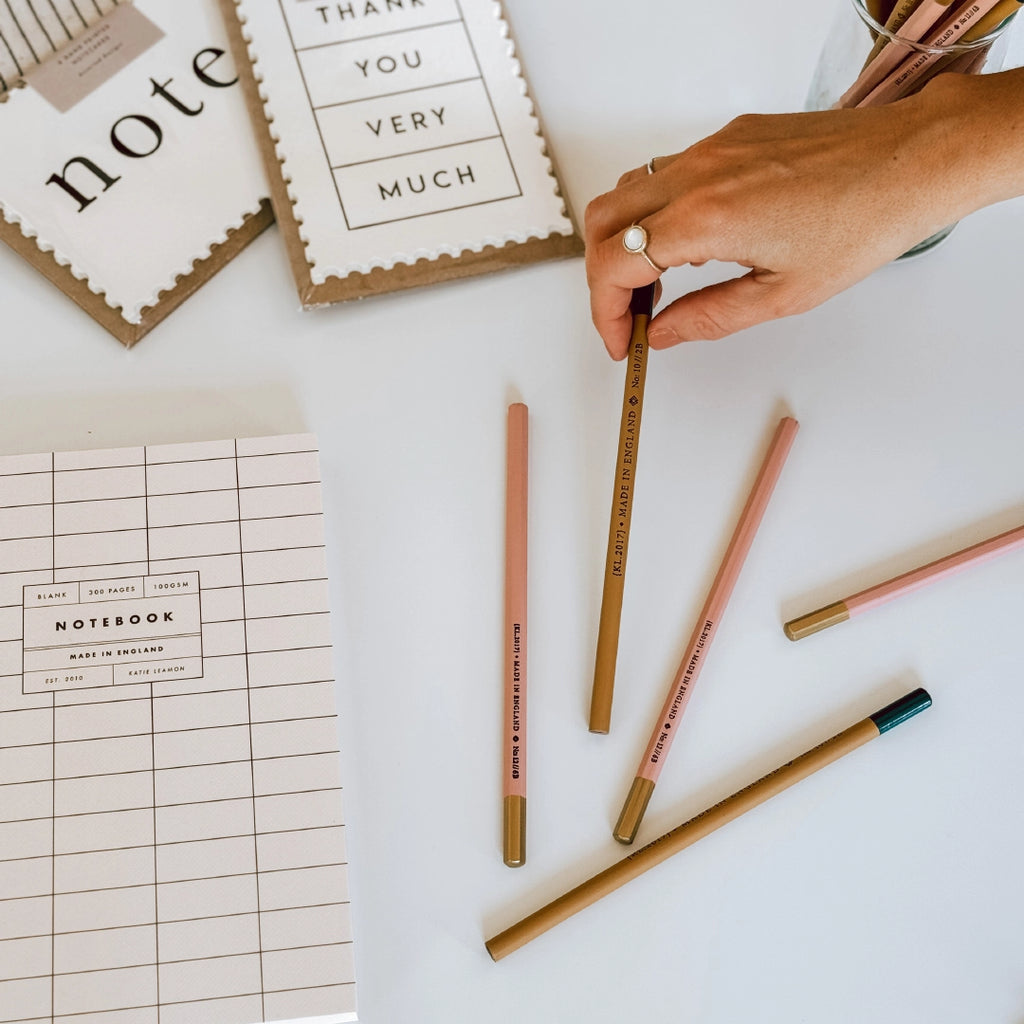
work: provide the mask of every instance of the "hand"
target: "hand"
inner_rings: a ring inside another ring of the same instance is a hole
[[[653,317],[648,333],[652,348],[664,348],[681,341],[719,338],[763,321],[809,310],[984,202],[969,127],[964,121],[968,104],[959,101],[965,86],[942,81],[968,77],[945,74],[916,95],[884,107],[774,115],[745,115],[681,153],[656,160],[653,174],[642,168],[625,173],[614,190],[593,200],[585,212],[586,262],[594,324],[614,359],[624,358],[629,343],[629,291],[659,277],[643,257],[622,248],[622,234],[632,223],[641,223],[649,234],[648,254],[660,267],[694,265],[717,259],[750,268],[746,275],[683,295]]]

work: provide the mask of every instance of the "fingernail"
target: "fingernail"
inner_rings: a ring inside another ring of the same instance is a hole
[[[680,340],[675,330],[667,326],[658,326],[648,331],[648,342],[656,347],[662,346],[666,347],[676,343]]]

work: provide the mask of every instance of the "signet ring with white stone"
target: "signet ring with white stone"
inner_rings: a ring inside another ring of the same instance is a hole
[[[646,251],[649,239],[646,229],[641,225],[634,223],[623,233],[622,243],[625,250],[630,253],[641,255],[654,270],[659,274],[665,273],[667,268],[661,267],[650,257]]]

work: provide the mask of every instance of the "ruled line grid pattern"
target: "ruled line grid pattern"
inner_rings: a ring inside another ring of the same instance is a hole
[[[325,1015],[355,1019],[355,988],[317,454],[313,437],[293,436],[230,442],[0,458],[0,975],[0,1024],[244,1024]],[[203,676],[37,693],[22,692],[22,588],[87,580],[165,572],[200,574]]]

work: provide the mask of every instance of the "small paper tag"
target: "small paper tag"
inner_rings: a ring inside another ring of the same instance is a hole
[[[66,112],[128,65],[163,37],[165,33],[131,3],[121,3],[117,8],[38,67],[25,75],[25,81],[61,113]]]

